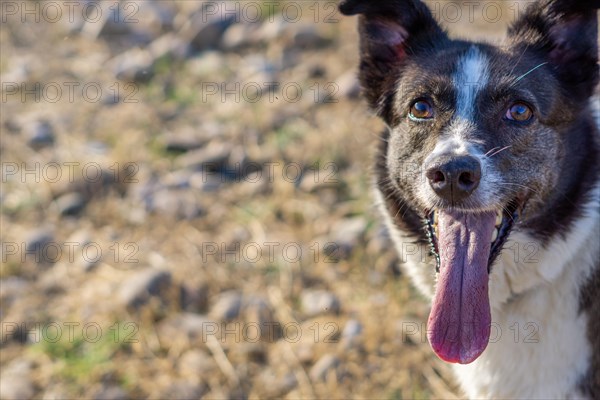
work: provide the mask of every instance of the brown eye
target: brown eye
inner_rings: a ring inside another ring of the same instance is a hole
[[[416,120],[429,119],[433,117],[433,109],[431,105],[427,101],[423,100],[418,100],[411,106],[409,116],[411,119]]]
[[[526,122],[530,120],[533,116],[533,112],[531,108],[527,105],[521,102],[517,102],[510,106],[505,115],[505,118],[519,122]]]

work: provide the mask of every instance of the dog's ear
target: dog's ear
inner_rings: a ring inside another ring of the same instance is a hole
[[[341,13],[345,15],[354,15],[359,14],[360,54],[361,59],[359,77],[366,97],[370,105],[381,116],[385,118],[390,105],[391,91],[396,90],[396,81],[402,65],[411,56],[439,44],[447,40],[447,36],[433,18],[428,8],[420,0],[343,0],[339,7]]]
[[[531,50],[538,51],[546,60],[571,98],[575,101],[584,100],[592,94],[599,78],[598,63],[598,22],[597,11],[600,7],[600,0],[544,0],[530,5],[508,30],[509,37],[519,51]]]

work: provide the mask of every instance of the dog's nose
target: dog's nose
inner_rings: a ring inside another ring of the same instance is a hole
[[[456,202],[469,196],[479,185],[481,178],[481,164],[477,159],[471,156],[441,156],[430,161],[426,167],[426,175],[431,186],[438,196],[449,201]]]

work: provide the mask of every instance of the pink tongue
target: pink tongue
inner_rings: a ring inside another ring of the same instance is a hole
[[[433,349],[438,356],[445,361],[466,364],[475,360],[485,349],[489,341],[491,320],[488,293],[488,258],[490,253],[491,237],[494,228],[496,216],[493,211],[479,214],[440,211],[438,218],[438,249],[440,257],[440,273],[428,324],[428,338]]]

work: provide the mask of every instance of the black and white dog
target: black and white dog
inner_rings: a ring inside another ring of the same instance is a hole
[[[509,28],[505,47],[449,38],[420,0],[344,0],[339,9],[344,15],[360,15],[360,82],[369,105],[387,124],[376,161],[377,192],[385,218],[406,269],[420,290],[433,299],[427,332],[431,347],[440,358],[452,363],[468,397],[507,398],[600,398],[600,145],[598,99],[593,96],[599,80],[598,55],[598,0],[543,0],[528,7]]]

